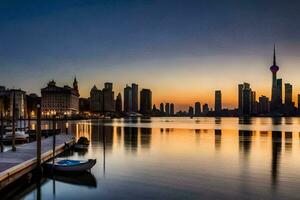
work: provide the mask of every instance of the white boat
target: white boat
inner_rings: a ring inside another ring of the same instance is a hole
[[[54,170],[68,172],[82,172],[90,170],[96,163],[96,159],[80,160],[59,159],[56,159],[53,165],[53,161],[47,162],[46,165],[48,168],[52,168],[52,166]]]

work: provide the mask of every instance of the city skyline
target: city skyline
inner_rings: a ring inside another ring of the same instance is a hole
[[[8,1],[1,4],[0,24],[2,28],[0,40],[0,64],[2,69],[0,85],[5,85],[10,88],[21,88],[26,91],[40,94],[40,88],[45,87],[48,81],[53,79],[60,85],[64,85],[70,82],[76,74],[80,85],[79,89],[81,96],[88,97],[90,90],[94,84],[99,86],[106,82],[114,82],[116,94],[123,91],[124,85],[134,83],[151,89],[153,93],[153,102],[157,107],[160,102],[167,102],[174,98],[175,108],[187,110],[195,102],[208,103],[210,107],[214,107],[214,90],[222,90],[222,107],[237,108],[237,84],[244,82],[250,83],[257,96],[265,95],[270,98],[272,80],[270,76],[269,67],[272,62],[272,47],[276,42],[277,50],[277,63],[280,67],[279,75],[283,80],[283,84],[287,82],[293,85],[293,100],[296,101],[297,95],[300,91],[300,81],[298,77],[300,60],[299,55],[300,49],[299,40],[300,24],[295,20],[299,15],[299,6],[272,1],[235,2],[231,1],[219,3],[213,2],[190,1],[184,4],[179,1],[150,2],[118,1],[111,3],[103,3],[95,1],[79,1],[57,1],[42,3],[31,1],[24,3],[16,1]],[[144,20],[140,20],[141,15]]]

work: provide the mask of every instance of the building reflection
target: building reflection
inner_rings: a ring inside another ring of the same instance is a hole
[[[215,150],[218,151],[220,150],[221,146],[221,141],[222,131],[219,129],[215,129]]]
[[[142,128],[140,129],[141,135],[141,140],[140,138],[141,143],[141,147],[144,148],[150,148],[151,144],[151,140],[152,130],[151,128]]]
[[[281,149],[281,143],[282,133],[278,131],[272,131],[272,167],[271,165],[272,183],[273,189],[276,189],[277,181],[278,174],[280,165]]]
[[[249,155],[251,146],[252,138],[251,138],[253,135],[253,131],[245,130],[239,130],[239,145],[240,153],[243,153],[247,158]]]
[[[252,118],[250,117],[239,117],[239,124],[252,124]]]
[[[138,151],[137,150],[138,144],[138,128],[134,127],[124,127],[124,143],[125,149],[130,150],[134,152]]]
[[[282,124],[282,118],[280,117],[276,117],[272,118],[272,124],[274,125],[278,125]]]
[[[285,132],[285,152],[286,152],[290,153],[292,150],[292,136],[293,136],[292,132]]]
[[[215,124],[221,124],[221,117],[215,117]]]

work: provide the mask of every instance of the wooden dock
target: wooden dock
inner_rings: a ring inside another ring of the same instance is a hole
[[[33,143],[29,143],[17,146],[16,153],[11,150],[6,152],[0,153],[0,190],[24,175],[29,172],[36,168],[37,163],[36,154],[36,142],[31,142]],[[75,138],[70,133],[69,135],[61,134],[59,135],[56,135],[56,144],[55,153],[56,155],[63,152],[64,150],[65,143],[72,146],[75,142]],[[53,137],[49,137],[41,141],[42,151],[41,160],[42,163],[52,158],[53,156]]]

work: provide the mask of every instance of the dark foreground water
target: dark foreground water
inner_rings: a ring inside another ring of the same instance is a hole
[[[74,159],[97,158],[97,163],[90,173],[77,176],[67,176],[63,174],[56,175],[55,179],[45,178],[41,180],[41,186],[34,184],[16,195],[16,197],[26,199],[133,199],[300,199],[300,118],[281,118],[277,119],[265,118],[242,119],[234,118],[154,118],[146,120],[81,121],[71,123],[71,128],[77,137],[86,136],[92,141],[87,153],[75,153],[68,157]]]

